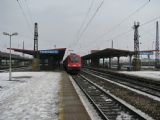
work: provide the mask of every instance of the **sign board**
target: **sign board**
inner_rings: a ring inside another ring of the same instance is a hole
[[[39,52],[43,54],[58,54],[60,52],[57,50],[40,50]]]
[[[144,51],[140,51],[140,55],[153,55],[153,51],[146,51],[148,52]]]

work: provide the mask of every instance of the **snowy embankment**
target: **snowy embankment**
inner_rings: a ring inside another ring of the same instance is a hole
[[[52,72],[14,72],[12,75],[13,80],[12,81],[8,81],[8,73],[0,73],[0,120],[21,120],[25,119],[34,120],[53,120],[58,119],[57,112],[58,114],[58,98],[59,82],[61,78],[61,74],[60,73]]]
[[[160,81],[160,71],[121,71],[118,73],[131,74],[129,75],[134,75],[142,77],[150,78],[155,79]]]

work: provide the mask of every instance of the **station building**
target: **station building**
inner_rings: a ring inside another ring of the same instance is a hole
[[[20,52],[26,54],[31,55],[33,56],[32,67],[33,70],[53,70],[60,67],[60,63],[62,62],[65,52],[66,48],[58,48],[54,49],[40,50],[36,51],[32,50],[20,49],[15,48],[11,48],[11,50],[14,50],[16,52]]]

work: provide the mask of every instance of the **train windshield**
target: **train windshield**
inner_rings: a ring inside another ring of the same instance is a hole
[[[75,63],[80,61],[80,57],[75,56],[71,56],[70,59],[72,63]]]

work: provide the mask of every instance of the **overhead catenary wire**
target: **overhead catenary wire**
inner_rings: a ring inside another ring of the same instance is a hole
[[[33,19],[31,12],[31,11],[27,2],[27,0],[25,0],[25,2],[27,10],[31,23],[34,24]]]
[[[89,20],[88,22],[80,34],[79,39],[78,38],[77,43],[81,38],[84,33],[87,29],[95,17],[99,10],[102,6],[104,2],[104,0],[102,0],[102,1],[99,6],[98,6],[96,10],[92,16]]]
[[[105,41],[105,42],[110,41],[123,36],[133,31],[134,30],[129,29],[126,31],[121,33],[110,38],[106,40]],[[97,42],[99,42],[98,40]],[[94,43],[95,45],[95,42]]]
[[[77,33],[76,38],[77,39],[73,40],[73,43],[70,43],[67,48],[69,48],[73,45],[71,44],[74,44],[74,42],[78,41],[79,37],[79,35],[81,31],[85,24],[90,12],[91,12],[91,10],[95,1],[96,0],[92,0],[92,1],[86,14],[83,20],[81,26],[80,24],[80,28],[79,28]]]
[[[124,19],[123,18],[121,22],[120,20],[120,23],[116,25],[109,30],[98,37],[93,41],[92,40],[93,44],[95,40],[96,41],[102,38],[107,34],[117,28],[126,21],[132,16],[146,6],[150,1],[150,0],[144,3],[144,4],[139,7],[134,11],[126,17]],[[81,38],[78,40],[79,41]],[[82,35],[81,34],[81,36],[82,36]]]
[[[32,29],[30,22],[28,20],[27,16],[24,11],[23,6],[22,8],[21,4],[19,0],[17,0],[19,6],[21,10],[26,22],[28,27],[30,30],[29,30],[33,36]]]
[[[80,27],[77,33],[77,39],[79,39],[79,35],[81,31],[81,30],[83,27],[89,15],[89,13],[90,13],[92,8],[95,1],[96,0],[92,0],[92,1],[86,14]]]
[[[117,28],[130,18],[132,16],[135,14],[147,5],[150,1],[150,0],[146,2],[141,6],[139,7],[134,11],[126,17],[119,22],[121,23],[119,23],[107,31],[102,34],[98,37],[97,36],[96,40],[99,39],[103,38],[103,37],[109,33]]]
[[[145,22],[142,24],[140,25],[143,26],[150,23],[156,21],[154,20],[160,19],[160,16],[159,16],[157,17],[156,17],[150,20]]]
[[[128,30],[124,32],[114,36],[106,40],[105,41],[105,42],[110,41],[123,36],[133,31],[131,28],[129,29]],[[152,19],[142,23],[140,26],[140,28],[145,26],[150,23],[154,22],[158,19],[160,19],[160,16],[156,17]],[[95,44],[95,40],[93,43]],[[99,41],[98,40],[98,42],[99,42]],[[90,45],[91,47],[91,44]]]
[[[76,36],[78,36],[76,41],[74,41],[73,46],[74,47],[76,47],[83,34],[87,29],[94,18],[103,4],[104,2],[104,0],[102,0],[102,1],[99,5],[96,10],[87,23],[82,32],[80,31],[79,30],[79,35]],[[94,6],[92,4],[94,3],[92,2],[90,7]],[[69,46],[70,49],[71,45],[71,43]],[[86,17],[86,19],[87,19],[87,18]]]

